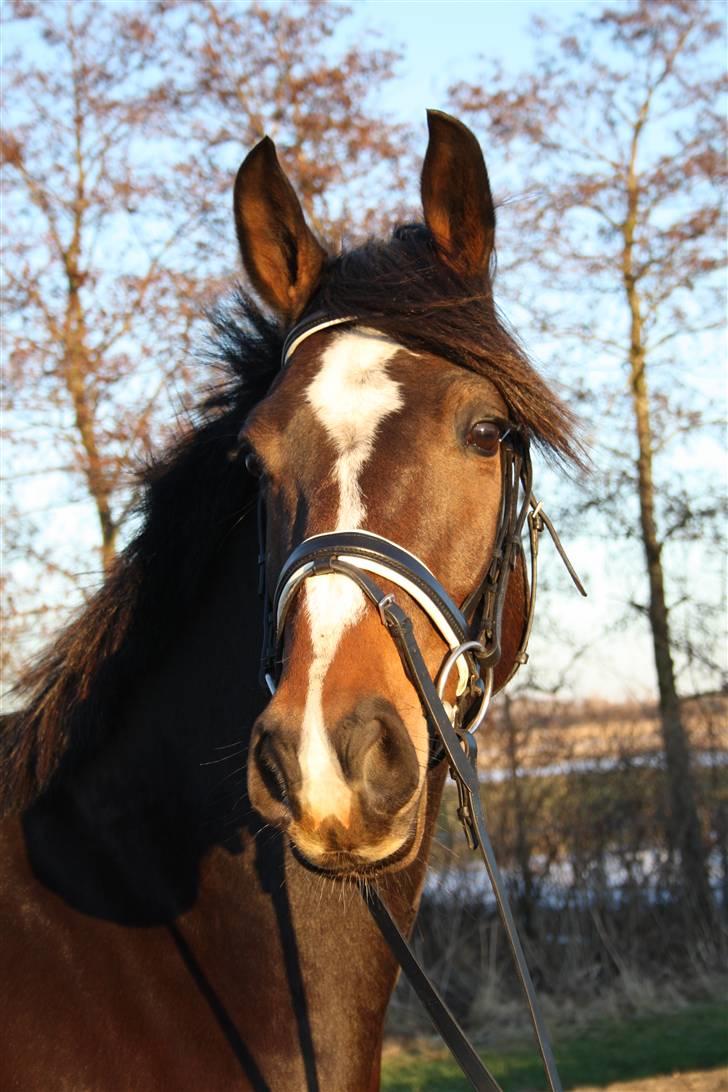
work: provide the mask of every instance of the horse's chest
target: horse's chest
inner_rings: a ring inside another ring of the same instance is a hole
[[[378,1040],[366,1042],[358,1019],[348,1028],[326,1014],[311,953],[293,943],[267,893],[247,891],[245,908],[229,894],[223,900],[217,887],[201,896],[200,905],[170,926],[133,928],[80,913],[39,883],[28,865],[20,829],[9,825],[3,834],[0,894],[0,1022],[7,1047],[0,1053],[0,1087],[77,1092],[219,1092],[248,1089],[293,1092],[309,1088],[313,1072],[321,1092],[359,1092],[376,1083],[374,1055]],[[339,968],[337,998],[347,998],[346,974]],[[342,1046],[342,1035],[355,1041]],[[237,867],[231,858],[225,869]]]

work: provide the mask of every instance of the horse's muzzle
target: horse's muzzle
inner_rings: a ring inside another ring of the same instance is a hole
[[[292,723],[277,712],[275,700],[258,720],[252,735],[247,790],[252,804],[267,821],[287,831],[300,852],[313,864],[328,871],[350,871],[374,865],[399,854],[411,837],[416,823],[416,802],[421,781],[421,766],[403,720],[390,702],[376,696],[359,700],[354,708],[328,730],[319,725]]]

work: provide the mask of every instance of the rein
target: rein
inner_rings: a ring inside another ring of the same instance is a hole
[[[274,694],[281,667],[281,656],[286,620],[292,602],[305,581],[322,574],[340,574],[352,580],[375,608],[396,646],[408,678],[417,692],[431,732],[431,765],[446,757],[458,794],[458,813],[469,848],[481,852],[527,1004],[551,1092],[561,1092],[561,1085],[549,1039],[486,826],[479,790],[476,731],[486,717],[493,690],[494,672],[502,654],[501,631],[509,578],[523,554],[521,539],[527,524],[530,549],[530,579],[527,583],[527,609],[521,640],[507,683],[526,660],[536,601],[539,536],[547,529],[580,594],[586,594],[551,523],[532,492],[532,471],[528,441],[514,426],[501,439],[502,488],[498,526],[490,563],[482,579],[459,608],[426,565],[418,557],[385,537],[363,530],[345,530],[315,535],[304,540],[286,559],[272,596],[267,585],[264,500],[261,489],[259,507],[259,541],[260,590],[265,602],[261,677],[270,692]],[[423,970],[378,893],[368,886],[361,892],[387,944],[476,1092],[501,1092],[499,1085],[479,1057]],[[380,577],[404,592],[417,604],[449,648],[435,680],[430,675],[415,636],[411,618],[397,601],[396,592],[385,592],[377,581]],[[282,367],[305,339],[324,328],[357,321],[352,317],[333,318],[317,313],[290,331],[283,348]],[[443,697],[453,669],[457,674],[454,705]]]

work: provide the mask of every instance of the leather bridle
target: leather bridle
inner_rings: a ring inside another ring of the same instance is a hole
[[[494,672],[502,654],[502,620],[510,576],[524,559],[521,539],[527,524],[530,547],[530,580],[526,580],[527,611],[519,645],[506,683],[526,660],[536,601],[539,537],[546,528],[580,593],[586,595],[551,523],[532,492],[532,471],[528,441],[514,425],[501,434],[502,489],[499,517],[491,559],[479,583],[458,607],[430,569],[416,556],[394,542],[372,532],[354,529],[314,535],[301,542],[286,559],[272,595],[268,587],[263,490],[259,505],[261,591],[265,601],[261,676],[272,694],[280,674],[285,625],[292,602],[306,581],[323,574],[338,574],[353,580],[376,610],[396,646],[408,678],[416,689],[430,729],[432,763],[446,756],[459,796],[458,814],[469,847],[481,851],[529,1010],[538,1046],[552,1092],[560,1092],[561,1086],[548,1036],[487,831],[479,793],[475,731],[485,719],[493,690]],[[478,1092],[501,1091],[426,976],[383,902],[370,884],[361,890],[385,939],[460,1066]],[[436,677],[432,679],[415,637],[412,620],[396,597],[399,589],[418,606],[449,648]],[[318,313],[296,326],[285,339],[281,363],[285,367],[293,351],[311,334],[335,325],[356,323],[353,317],[332,318]],[[453,704],[444,697],[452,670],[458,673]],[[378,582],[381,578],[397,590],[385,591]]]

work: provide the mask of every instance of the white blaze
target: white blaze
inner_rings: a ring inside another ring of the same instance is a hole
[[[400,385],[387,375],[387,364],[402,347],[374,331],[341,332],[323,353],[320,369],[306,390],[307,400],[335,448],[337,457],[332,472],[340,493],[335,527],[327,530],[351,530],[361,527],[367,513],[359,482],[360,473],[373,450],[377,428],[383,419],[403,405]],[[350,793],[326,731],[322,700],[324,681],[344,631],[361,617],[365,608],[364,594],[350,579],[340,574],[320,575],[305,582],[305,607],[310,626],[313,654],[303,720],[299,757],[302,779],[302,801],[305,809],[321,818],[333,814],[346,824],[350,805]]]

